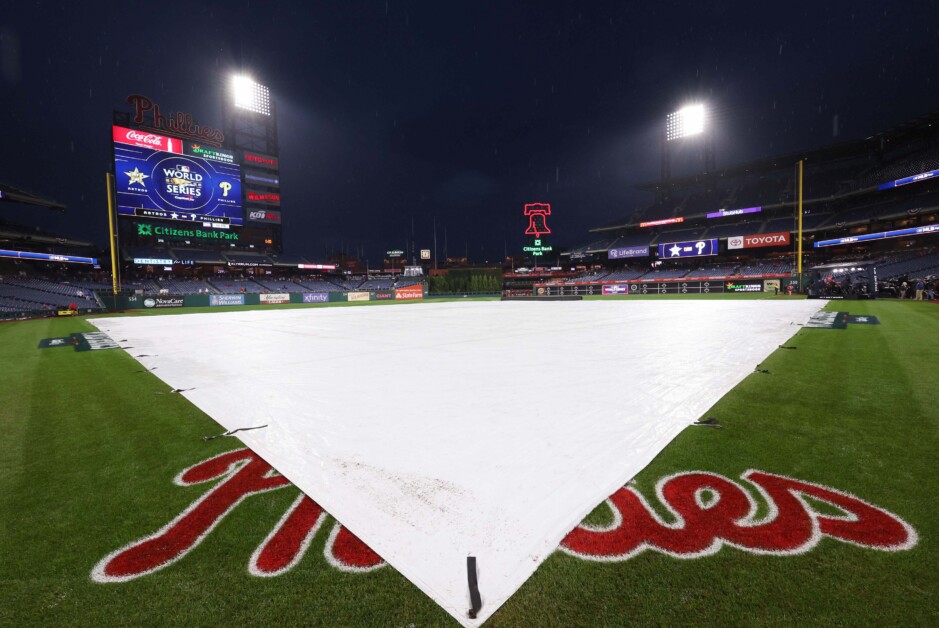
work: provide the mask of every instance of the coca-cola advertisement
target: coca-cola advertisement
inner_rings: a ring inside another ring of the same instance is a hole
[[[124,144],[172,153],[183,153],[183,140],[176,138],[172,138],[157,134],[147,130],[134,129],[117,126],[112,126],[112,135],[113,141],[117,144]]]

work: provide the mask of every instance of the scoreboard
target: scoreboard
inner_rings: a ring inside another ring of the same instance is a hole
[[[171,137],[114,125],[112,129],[118,214],[142,218],[209,223],[238,226],[242,224],[242,198],[240,166],[236,163],[232,153]]]
[[[658,245],[658,255],[660,259],[666,259],[711,256],[718,255],[719,251],[718,243],[718,239],[703,239],[705,240],[664,243]]]
[[[724,282],[711,280],[709,281],[690,281],[677,280],[673,281],[653,282],[641,282],[630,285],[630,294],[697,294],[720,293],[724,292]]]
[[[535,296],[594,296],[624,294],[636,295],[641,294],[702,294],[749,291],[758,285],[762,291],[762,281],[758,280],[743,282],[739,281],[733,282],[716,280],[692,281],[676,280],[675,281],[645,282],[636,282],[613,284],[548,285],[544,286],[536,286],[534,292]],[[750,289],[744,290],[739,288],[743,284],[747,284]],[[735,286],[729,289],[728,284]]]

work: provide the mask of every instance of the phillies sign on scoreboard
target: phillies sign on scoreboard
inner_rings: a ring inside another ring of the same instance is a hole
[[[114,153],[117,207],[120,215],[230,225],[242,225],[242,207],[240,166],[227,162],[228,153],[214,149],[204,149],[200,145],[187,143],[182,140],[136,129],[114,126],[112,132]]]
[[[660,258],[684,258],[691,257],[712,256],[718,254],[718,239],[706,239],[704,240],[668,243],[658,244],[658,254]]]
[[[728,249],[742,249],[775,246],[786,246],[791,244],[790,232],[776,232],[772,233],[743,236],[736,236],[728,238]]]

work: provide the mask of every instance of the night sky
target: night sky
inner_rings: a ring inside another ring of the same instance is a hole
[[[473,261],[500,261],[505,250],[518,255],[525,239],[524,202],[551,202],[554,245],[581,245],[590,239],[588,228],[610,223],[653,199],[632,186],[659,176],[661,130],[666,114],[695,99],[711,110],[717,166],[864,137],[939,107],[939,77],[933,77],[939,41],[939,4],[928,2],[411,2],[398,1],[240,2],[22,2],[5,10],[0,30],[0,181],[58,200],[69,207],[64,216],[41,208],[1,207],[5,219],[104,244],[107,231],[104,173],[111,168],[110,126],[113,109],[125,109],[128,93],[148,94],[165,111],[187,111],[205,125],[221,127],[221,85],[234,72],[246,72],[270,88],[278,109],[286,252],[323,260],[328,250],[363,251],[375,263],[388,248],[403,248],[414,224],[417,247],[432,247],[432,223],[436,217],[439,256],[444,254],[444,229],[450,257],[468,252]]]

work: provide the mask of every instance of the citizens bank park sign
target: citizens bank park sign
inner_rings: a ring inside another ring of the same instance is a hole
[[[913,549],[918,543],[917,531],[897,515],[852,494],[828,486],[751,468],[736,479],[708,471],[684,471],[663,476],[656,482],[654,494],[645,494],[629,484],[618,490],[604,502],[613,522],[605,525],[580,524],[563,539],[558,550],[583,561],[624,562],[649,551],[679,559],[701,559],[725,551],[780,557],[807,554],[826,539],[851,546],[850,551],[900,552]],[[257,512],[271,528],[266,536],[252,539],[255,549],[242,557],[251,576],[276,577],[297,567],[322,529],[328,526],[322,558],[333,568],[348,573],[366,573],[386,566],[382,558],[338,522],[328,522],[326,512],[318,503],[293,488],[290,482],[249,449],[238,449],[207,458],[181,471],[172,481],[178,487],[206,486],[205,490],[181,511],[171,510],[164,513],[166,523],[154,531],[144,522],[137,537],[104,556],[91,569],[91,580],[100,583],[120,583],[144,577],[172,566],[203,542],[212,543],[211,535],[221,521],[253,496],[284,489],[298,493],[285,511]],[[144,512],[139,521],[153,519]],[[215,554],[201,553],[202,560]]]
[[[741,249],[776,246],[785,246],[790,245],[791,241],[790,232],[776,232],[771,233],[743,236],[734,236],[728,238],[728,249]]]

